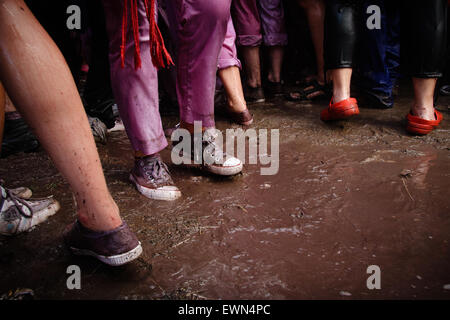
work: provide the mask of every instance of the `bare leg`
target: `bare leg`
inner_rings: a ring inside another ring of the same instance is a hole
[[[283,59],[284,51],[284,47],[282,46],[271,46],[268,50],[270,62],[270,67],[268,73],[268,80],[272,82],[280,82],[281,80],[281,71]]]
[[[412,108],[412,114],[424,119],[429,120],[435,120],[434,109],[434,92],[436,84],[437,79],[433,78],[427,78],[429,79],[421,78],[412,78],[413,85],[414,89],[414,104]]]
[[[248,86],[253,87],[251,88],[261,87],[261,77],[260,54],[260,50],[259,46],[253,47],[245,46],[240,47],[242,54],[244,62],[244,67],[247,77],[246,81]]]
[[[336,103],[346,99],[350,98],[350,89],[352,70],[351,68],[342,68],[330,70],[332,81],[333,79],[333,102]]]
[[[307,17],[311,35],[315,51],[317,68],[317,79],[320,84],[322,84],[325,82],[324,75],[324,57],[323,52],[324,30],[324,24],[325,6],[323,0],[300,0],[299,2],[300,6],[304,9]]]
[[[12,102],[6,92],[5,93],[5,113],[12,112],[17,112],[17,110]]]
[[[66,178],[75,192],[79,220],[85,227],[95,230],[109,230],[117,227],[122,223],[117,206],[108,191],[95,145],[85,113],[72,76],[64,59],[54,43],[36,20],[22,0],[0,0],[0,78],[14,103],[39,138],[57,167]]]
[[[243,92],[240,74],[239,68],[235,66],[232,66],[227,68],[219,70],[218,74],[224,86],[225,91],[227,96],[228,103],[230,108],[233,112],[243,112],[247,107]]]

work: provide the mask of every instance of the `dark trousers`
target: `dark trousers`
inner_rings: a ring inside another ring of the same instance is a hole
[[[424,78],[432,78],[441,77],[446,56],[447,20],[447,0],[404,0],[399,2],[401,7],[401,42],[402,54],[401,58],[402,70],[407,74],[413,77]],[[331,69],[353,67],[357,48],[360,54],[369,54],[361,50],[365,47],[359,47],[358,38],[361,34],[361,29],[366,28],[366,20],[369,15],[365,12],[363,4],[359,1],[339,0],[327,0],[325,22],[325,40],[324,47],[326,68]]]

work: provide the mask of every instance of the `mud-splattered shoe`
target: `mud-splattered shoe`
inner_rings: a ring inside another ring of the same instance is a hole
[[[18,188],[13,188],[8,190],[14,195],[19,198],[26,199],[30,199],[32,195],[32,191],[29,188],[25,187],[16,187]]]
[[[226,154],[216,140],[218,136],[217,130],[215,128],[211,128],[204,131],[201,144],[197,151],[193,136],[191,139],[191,154],[185,154],[183,148],[184,143],[181,141],[174,142],[174,149],[171,151],[178,153],[184,164],[190,167],[196,167],[200,169],[217,175],[226,176],[236,175],[242,171],[243,167],[242,161],[235,157]]]
[[[110,266],[118,266],[123,265],[132,261],[139,257],[142,252],[142,248],[141,244],[125,222],[115,229],[107,231],[93,231],[83,226],[77,221],[68,226],[64,232],[64,240],[66,244],[75,255],[91,256]]]
[[[130,180],[135,184],[138,191],[145,196],[151,199],[160,200],[165,200],[169,201],[177,199],[181,196],[181,191],[174,185],[168,169],[166,165],[162,160],[159,155],[155,155],[137,159],[136,158],[134,167],[130,175]]]
[[[28,200],[18,197],[16,193],[13,191],[0,186],[0,234],[10,236],[24,232],[45,221],[49,217],[57,212],[60,208],[59,203],[51,197],[47,198]]]

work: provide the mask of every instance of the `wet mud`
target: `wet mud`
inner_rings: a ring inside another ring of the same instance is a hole
[[[194,170],[170,165],[170,150],[165,150],[162,155],[169,165],[174,181],[184,194],[181,199],[171,202],[150,201],[138,193],[127,179],[134,159],[125,132],[116,132],[109,135],[107,145],[98,147],[108,185],[121,210],[122,216],[137,234],[144,247],[144,253],[137,261],[124,267],[110,268],[92,259],[72,256],[63,245],[61,232],[75,217],[73,198],[67,184],[58,173],[44,152],[16,155],[0,160],[0,175],[8,187],[29,186],[37,197],[52,194],[61,202],[61,211],[31,232],[14,237],[0,237],[0,293],[17,288],[31,288],[38,299],[327,299],[369,299],[450,298],[450,290],[443,287],[450,282],[450,126],[449,99],[440,98],[439,108],[444,114],[443,124],[428,137],[416,137],[406,134],[404,118],[411,103],[410,93],[406,87],[401,92],[392,111],[361,108],[361,114],[355,119],[329,124],[320,121],[319,114],[326,102],[298,103],[276,100],[249,107],[255,117],[254,129],[280,129],[280,153],[278,174],[270,176],[259,175],[261,165],[245,164],[243,174],[230,178],[219,178]],[[80,265],[82,290],[68,290],[66,268],[73,264]],[[378,265],[381,270],[381,290],[369,290],[366,285],[369,265]],[[217,126],[221,129],[233,126],[225,119],[218,119]],[[163,121],[166,127],[176,123],[176,117],[165,117]]]

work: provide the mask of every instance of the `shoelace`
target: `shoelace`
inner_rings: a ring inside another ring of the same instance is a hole
[[[33,210],[31,206],[23,199],[15,195],[8,189],[4,187],[3,186],[1,191],[5,190],[4,191],[7,197],[4,197],[3,192],[0,192],[0,212],[3,207],[4,203],[8,200],[12,201],[14,204],[15,211],[21,215],[26,218],[32,218],[33,216]],[[30,214],[28,214],[23,211],[23,207],[25,207],[29,209]]]
[[[206,135],[206,136],[203,142],[204,144],[204,148],[202,149],[208,148],[208,152],[215,161],[217,163],[219,163],[226,155],[221,148],[218,147],[215,140],[217,136],[218,135],[214,132],[216,131],[211,131],[210,134]]]
[[[159,158],[152,159],[148,159],[142,160],[145,162],[144,169],[145,174],[157,182],[161,180],[165,181],[171,178],[170,177],[170,176],[168,168],[166,164],[158,157]]]

